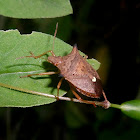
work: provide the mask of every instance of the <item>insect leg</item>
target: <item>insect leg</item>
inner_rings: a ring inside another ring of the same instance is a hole
[[[102,92],[104,97],[105,101],[108,101],[104,91]]]
[[[78,100],[82,100],[82,98],[75,92],[73,88],[71,88],[72,93],[73,93]]]
[[[70,87],[72,92],[78,100],[82,101],[82,102],[94,105],[94,107],[96,107],[96,103],[95,105],[94,100],[93,102],[85,100],[82,99],[75,91],[72,87],[71,85]]]
[[[28,56],[25,56],[17,58],[15,59],[21,59],[27,57],[31,57],[35,59],[39,58],[48,53],[49,52],[54,56],[55,56],[54,52],[52,50],[48,50],[50,51],[47,51],[40,55],[36,56],[31,52],[29,53],[32,55]]]
[[[41,57],[41,56],[45,55],[49,52],[54,56],[55,56],[54,52],[52,50],[48,50],[50,51],[47,51],[40,55],[36,56],[31,52],[30,51],[31,56],[25,56],[28,57],[32,57],[36,59]]]
[[[34,74],[30,74],[25,76],[21,76],[20,78],[29,77],[39,75],[49,75],[58,74],[60,72],[43,72],[45,73]]]
[[[63,80],[64,80],[64,77],[62,77],[58,83],[57,88],[57,97],[59,97],[59,90]]]

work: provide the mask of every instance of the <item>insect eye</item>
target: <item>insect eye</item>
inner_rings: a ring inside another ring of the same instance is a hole
[[[92,80],[92,82],[96,82],[96,77],[93,77]]]

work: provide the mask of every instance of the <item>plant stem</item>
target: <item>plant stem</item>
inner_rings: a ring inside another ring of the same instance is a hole
[[[121,109],[121,105],[116,104],[112,104],[111,102],[110,107],[111,107],[119,109]]]
[[[57,97],[57,96],[45,93],[43,93],[35,91],[24,89],[20,88],[5,84],[1,83],[0,82],[0,86],[14,90],[23,92],[28,93],[35,94],[36,95],[43,96],[56,99],[57,100],[61,100],[70,101],[82,103],[93,104],[104,107],[105,109],[109,108],[111,104],[110,103],[108,100],[106,100],[102,102],[96,101],[92,101],[84,102],[84,100],[79,100],[74,98],[64,97],[61,96]]]

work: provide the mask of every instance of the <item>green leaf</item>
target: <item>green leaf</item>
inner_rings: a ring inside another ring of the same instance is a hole
[[[50,35],[42,33],[36,32],[31,33],[33,34],[22,35],[16,30],[10,30],[8,31],[0,31],[0,83],[6,84],[11,86],[28,90],[57,95],[57,84],[60,79],[58,75],[46,76],[36,76],[33,78],[20,78],[20,76],[25,76],[29,74],[38,73],[49,71],[57,71],[56,67],[46,61],[47,56],[52,55],[49,53],[41,58],[43,59],[24,58],[20,59],[15,59],[24,56],[30,56],[29,51],[31,51],[36,55],[38,55],[52,49],[54,37]],[[14,107],[25,107],[41,105],[51,103],[55,101],[55,99],[48,98],[30,94],[8,89],[9,88],[0,87],[0,106],[3,107],[8,107],[6,106]],[[57,38],[55,40],[54,53],[58,56],[62,56],[66,55],[70,53],[72,49],[72,47],[61,40]],[[62,85],[60,91],[60,96],[64,95],[69,89]],[[95,68],[96,67],[96,63],[94,66],[95,61],[94,60],[92,64]]]
[[[97,70],[98,70],[100,66],[100,62],[94,59],[89,59],[87,60],[90,65],[93,66],[94,69]]]
[[[72,8],[69,0],[0,0],[0,14],[4,16],[12,17],[17,18],[51,18],[64,16],[70,14],[72,14]]]
[[[140,120],[140,100],[130,100],[132,101],[123,102],[125,103],[121,104],[121,111],[128,116],[135,119]]]

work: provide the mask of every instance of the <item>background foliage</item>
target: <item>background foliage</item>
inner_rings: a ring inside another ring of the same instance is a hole
[[[6,1],[0,0],[0,13],[5,16],[17,18],[51,18],[63,16],[67,15],[72,13],[72,8],[69,1],[67,0],[33,0],[27,1],[29,0],[22,0],[16,1],[18,0],[4,0]]]
[[[136,3],[122,0],[118,1],[106,1],[100,0],[76,1],[70,0],[74,11],[73,15],[52,19],[17,19],[0,16],[0,29],[6,30],[11,29],[18,29],[23,34],[30,33],[33,31],[37,31],[47,33],[53,35],[56,22],[59,22],[59,27],[57,37],[72,45],[77,42],[79,49],[87,54],[90,58],[94,57],[101,62],[101,66],[98,72],[99,72],[103,82],[105,91],[109,101],[119,104],[132,99],[140,99],[139,86],[139,72],[138,68],[139,58],[139,30],[140,32],[139,24],[139,3]],[[139,132],[139,122],[128,117],[121,113],[120,110],[112,109],[105,110],[101,108],[95,108],[90,105],[81,104],[62,101],[60,101],[50,105],[30,108],[0,108],[0,139],[23,139],[40,139],[45,137],[51,139],[63,139],[67,140],[71,139],[75,140],[80,139],[90,139],[92,138],[100,140],[105,139],[137,139]]]

